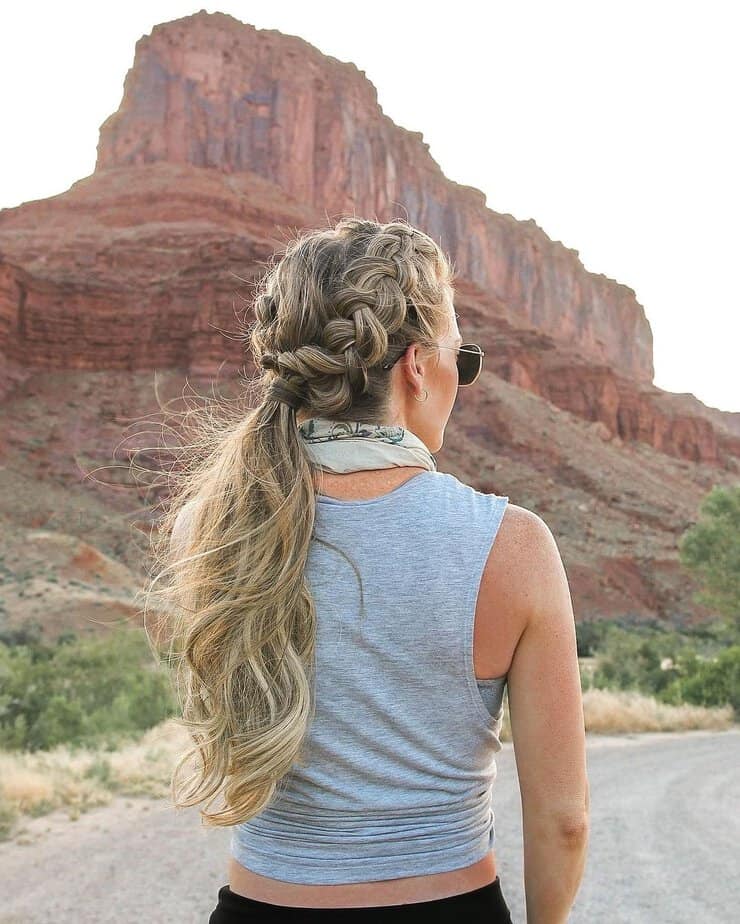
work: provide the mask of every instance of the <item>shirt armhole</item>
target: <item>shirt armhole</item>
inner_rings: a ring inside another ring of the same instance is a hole
[[[485,567],[500,527],[509,500],[509,496],[483,495],[492,500],[492,514],[486,521],[488,528],[485,541],[481,542],[471,566],[472,581],[464,606],[465,625],[464,629],[465,645],[464,643],[465,674],[475,713],[489,728],[501,720],[504,701],[496,714],[491,714],[478,687],[479,682],[475,675],[474,656],[474,637],[476,608]],[[492,678],[482,683],[492,685],[499,682],[507,676],[503,674],[503,678]]]

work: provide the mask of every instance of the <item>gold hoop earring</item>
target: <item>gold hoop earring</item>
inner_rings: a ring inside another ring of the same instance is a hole
[[[419,396],[414,395],[415,399],[422,402],[427,400],[428,396],[428,392],[425,388],[424,391],[424,397],[422,398],[417,397]]]

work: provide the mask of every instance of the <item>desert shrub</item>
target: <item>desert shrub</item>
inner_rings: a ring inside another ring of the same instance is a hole
[[[605,620],[592,620],[576,621],[575,627],[576,631],[577,653],[579,657],[592,657],[603,642],[607,629],[610,623]]]
[[[690,702],[698,705],[711,706],[732,705],[736,720],[740,715],[740,645],[735,645],[723,651],[716,658],[709,660],[699,659],[692,650],[680,656],[674,676],[669,684],[662,690],[659,698],[668,703]]]
[[[715,485],[702,501],[699,518],[681,537],[678,544],[680,562],[699,581],[701,588],[695,596],[696,600],[738,623],[740,619],[740,484],[729,486]]]
[[[690,703],[709,706],[721,706],[730,703],[738,715],[738,681],[740,644],[726,645],[726,639],[734,637],[735,631],[731,623],[721,620],[680,632],[650,625],[628,628],[612,623],[607,626],[599,647],[596,651],[597,663],[589,685],[602,689],[636,690],[670,704]]]
[[[674,661],[686,643],[677,634],[648,628],[626,629],[612,623],[608,628],[597,651],[598,665],[593,675],[593,686],[597,688],[632,689],[654,694],[668,685],[672,678],[672,672],[661,667],[667,658]]]
[[[14,628],[8,627],[4,627],[0,632],[0,643],[12,647],[23,645],[35,645],[40,643],[43,629],[42,624],[37,620],[28,620],[23,626]]]
[[[41,750],[64,744],[74,747],[93,744],[104,744],[149,728],[177,713],[167,669],[155,663],[143,633],[127,628],[119,628],[102,637],[77,639],[67,634],[52,646],[39,641],[11,646],[0,642],[0,747],[10,750]]]

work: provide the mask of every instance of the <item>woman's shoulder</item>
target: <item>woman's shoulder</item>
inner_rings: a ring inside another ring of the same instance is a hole
[[[485,566],[482,587],[495,597],[498,604],[506,604],[510,610],[518,612],[527,617],[541,608],[546,588],[567,580],[557,542],[548,524],[535,512],[525,507],[509,502],[505,508],[495,541],[492,546]]]

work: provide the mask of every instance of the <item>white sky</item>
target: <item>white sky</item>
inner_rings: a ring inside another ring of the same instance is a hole
[[[202,0],[130,0],[126,3],[25,1],[6,8],[0,33],[0,97],[3,131],[0,167],[0,209],[59,193],[94,170],[99,125],[120,103],[124,78],[133,61],[135,41],[157,24],[205,9],[226,12],[251,25],[301,36],[324,53],[356,64],[376,87],[381,108],[399,126],[422,133],[432,155],[449,179],[484,190],[489,208],[525,220],[532,217],[551,238],[577,250],[585,267],[631,286],[645,310],[654,334],[655,385],[673,392],[691,392],[709,406],[740,412],[740,376],[737,372],[740,308],[736,276],[740,198],[737,114],[740,69],[736,4],[728,0],[599,0],[499,0],[440,3],[375,0],[371,3],[271,0],[262,3],[230,2],[203,6]]]

